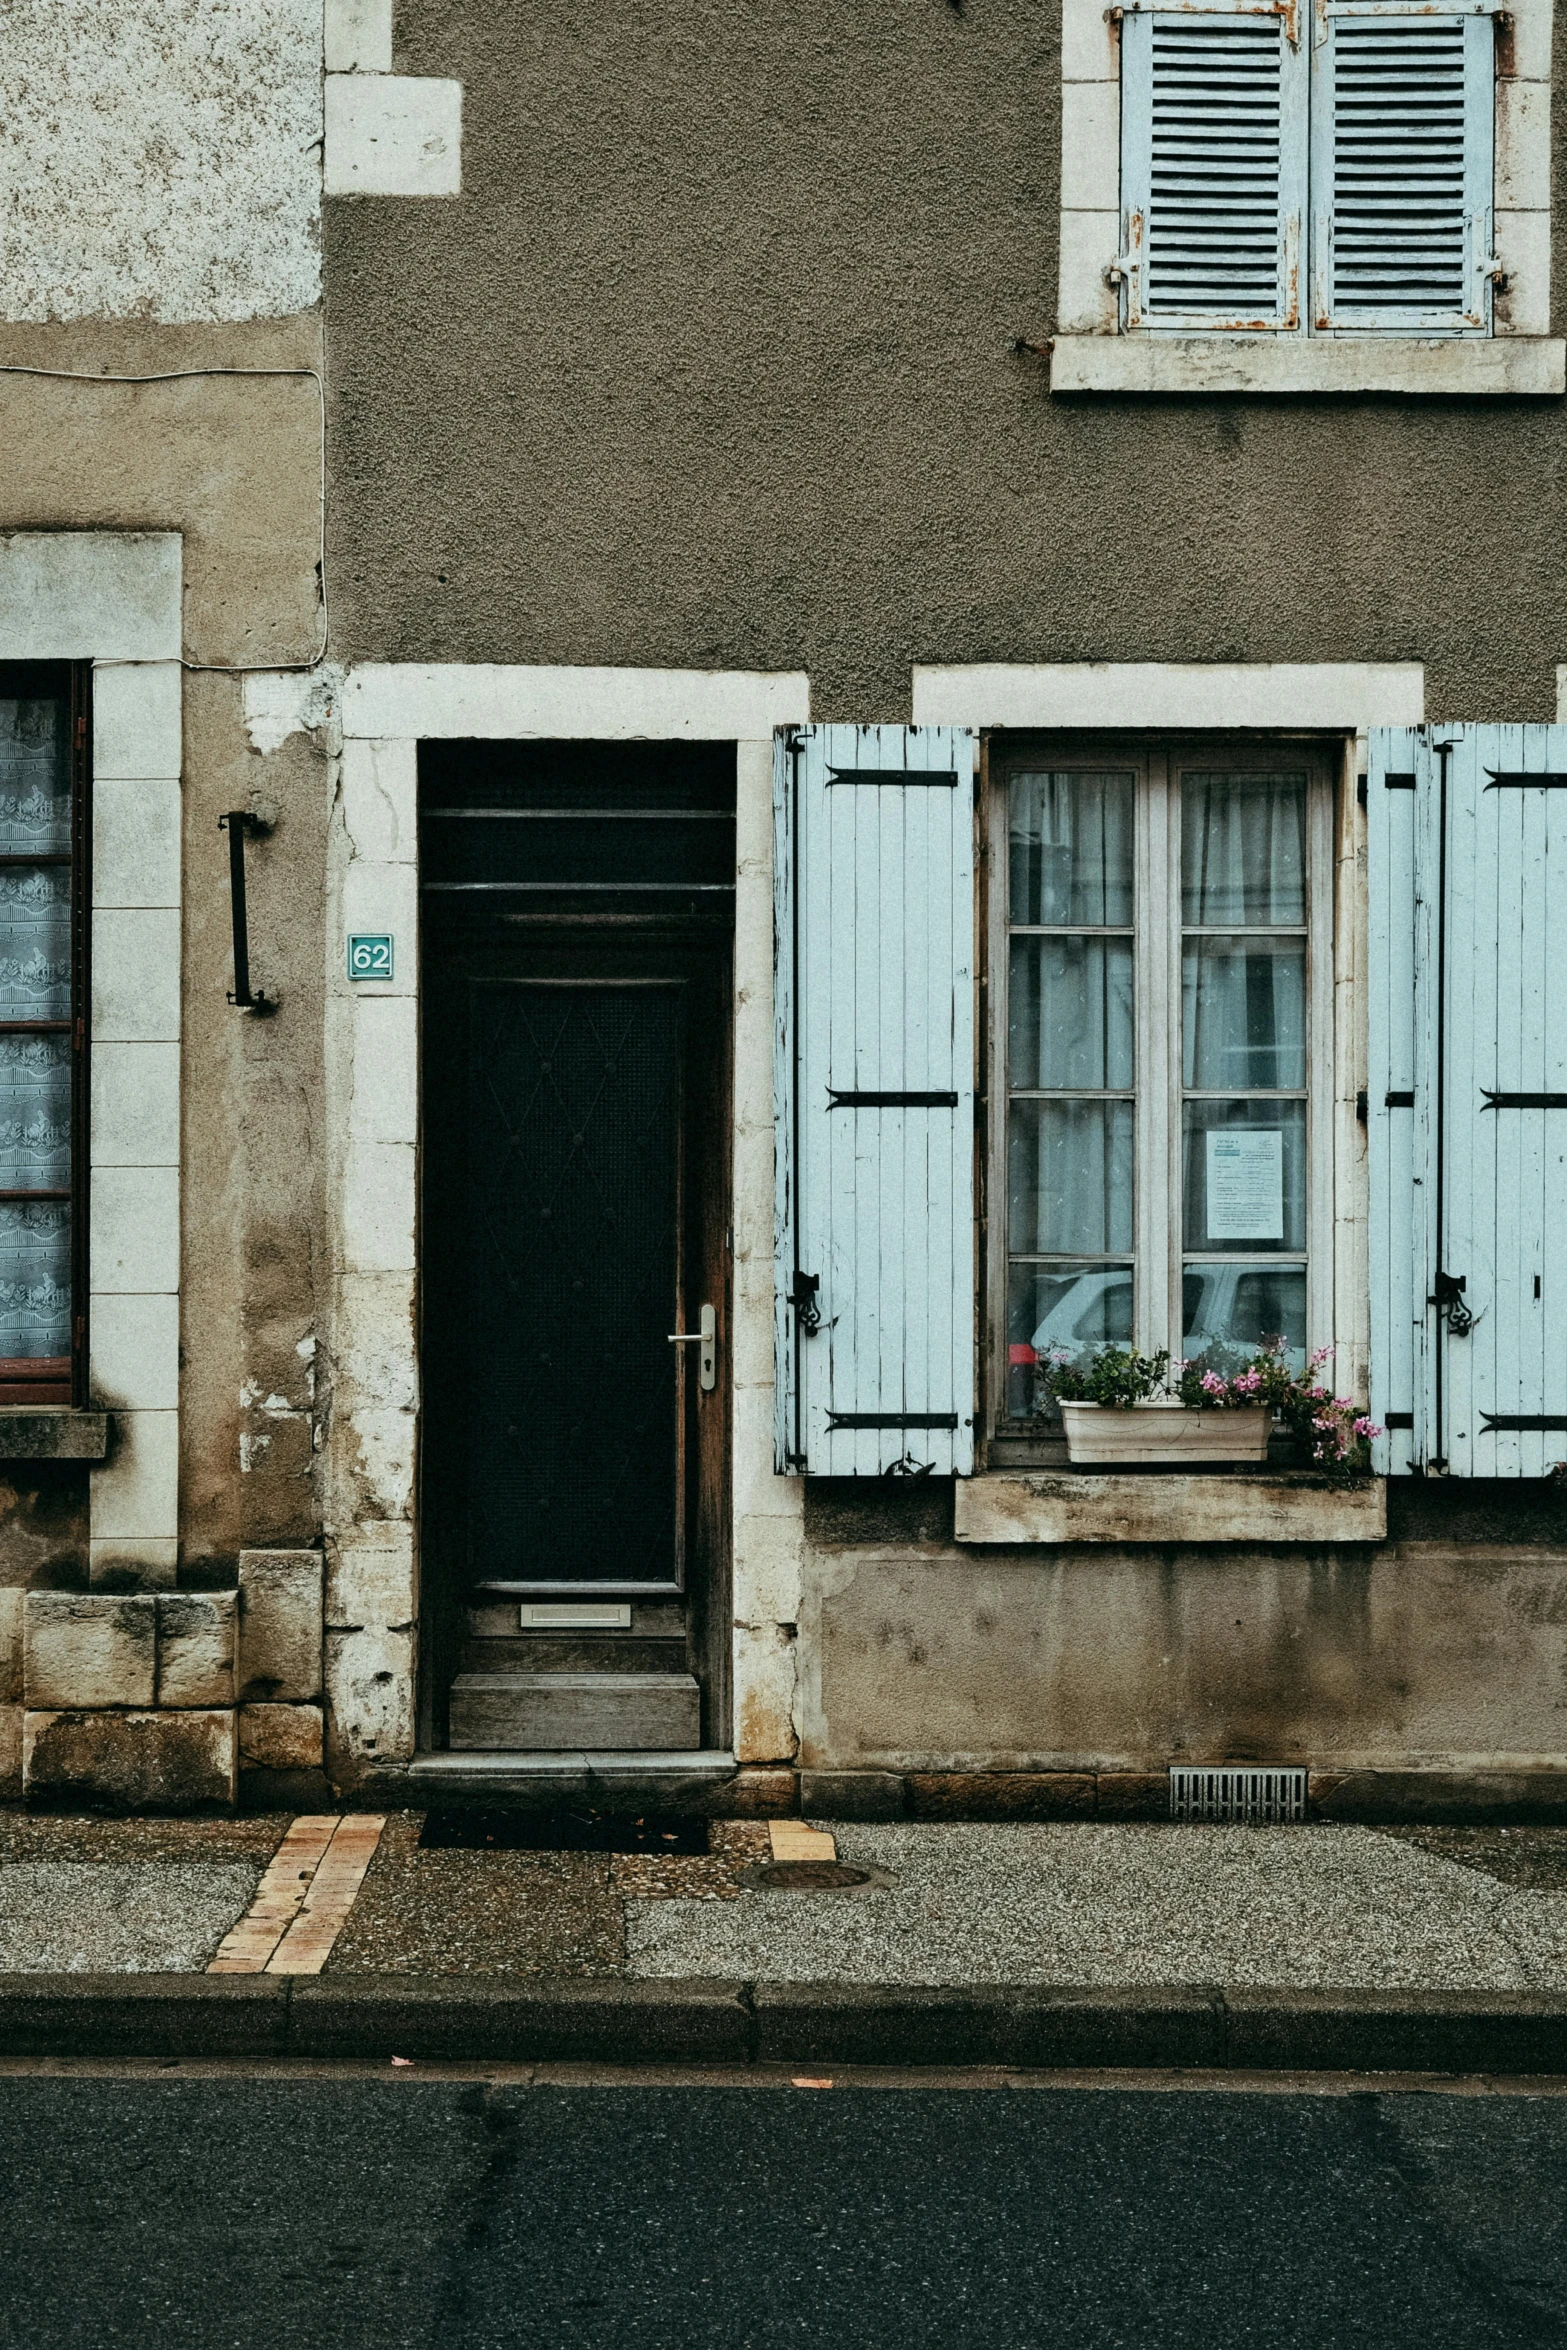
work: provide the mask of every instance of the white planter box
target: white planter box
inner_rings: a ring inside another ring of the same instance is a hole
[[[1268,1408],[1191,1409],[1172,1399],[1153,1399],[1125,1408],[1064,1400],[1060,1406],[1071,1462],[1101,1464],[1176,1464],[1200,1461],[1263,1461],[1266,1455],[1274,1417]]]

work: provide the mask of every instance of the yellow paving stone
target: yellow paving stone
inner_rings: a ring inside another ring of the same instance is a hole
[[[784,1819],[769,1822],[771,1856],[774,1861],[832,1862],[837,1858],[835,1841],[831,1833],[811,1828],[797,1820]]]

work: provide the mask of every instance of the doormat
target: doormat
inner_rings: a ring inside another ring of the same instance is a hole
[[[592,1811],[494,1811],[455,1809],[429,1812],[418,1839],[420,1848],[437,1849],[644,1853],[705,1856],[709,1849],[709,1820],[691,1815],[646,1814],[639,1816],[603,1814]]]

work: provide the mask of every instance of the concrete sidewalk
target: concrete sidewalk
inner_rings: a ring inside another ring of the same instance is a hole
[[[556,2052],[584,2029],[597,2046],[656,2014],[662,2053],[703,2061],[714,2031],[756,2046],[758,2013],[795,2018],[805,2048],[827,2008],[874,2044],[894,2014],[900,2061],[951,2061],[958,2041],[1004,2051],[1036,2043],[1040,2016],[1139,2018],[1141,2061],[1194,2062],[1192,2030],[1230,2046],[1234,2016],[1253,2010],[1392,2018],[1466,2015],[1465,2062],[1489,2062],[1475,2018],[1507,2019],[1497,2049],[1525,2016],[1550,2024],[1531,2061],[1567,2065],[1567,1829],[1182,1828],[1138,1825],[838,1825],[839,1858],[867,1872],[867,1883],[842,1892],[761,1890],[754,1877],[771,1852],[766,1825],[714,1821],[706,1855],[433,1848],[420,1844],[421,1814],[394,1814],[319,1978],[294,1994],[274,1977],[203,1976],[219,1942],[246,1910],[289,1821],[76,1821],[0,1813],[0,2052],[37,2047],[39,2031],[115,2040],[162,2000],[185,2003],[158,2031],[234,2031],[242,2015],[288,2037],[291,2017],[349,2016],[348,2035],[455,2031],[516,2041],[543,2032]]]

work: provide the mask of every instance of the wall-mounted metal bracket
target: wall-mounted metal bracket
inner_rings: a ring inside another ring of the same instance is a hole
[[[233,938],[234,985],[227,997],[229,1004],[264,1018],[278,1010],[277,999],[260,989],[252,990],[250,982],[244,841],[247,834],[265,838],[272,826],[250,810],[235,810],[218,817],[219,828],[228,830]]]

